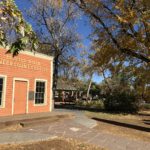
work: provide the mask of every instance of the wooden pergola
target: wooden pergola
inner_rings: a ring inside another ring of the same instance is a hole
[[[67,82],[68,81],[59,81],[57,84],[56,90],[55,88],[54,91],[54,101],[57,102],[65,102],[63,103],[68,102],[73,102],[79,99],[82,95],[82,91],[79,90],[76,86],[72,84]]]

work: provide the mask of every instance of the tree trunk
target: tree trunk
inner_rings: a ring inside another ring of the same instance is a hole
[[[104,80],[108,88],[110,93],[112,92],[112,91],[108,82],[106,78],[104,70],[102,72]]]
[[[92,80],[93,74],[91,74],[88,87],[87,92],[87,101],[89,99],[90,91],[92,83]]]
[[[55,90],[57,86],[58,76],[58,60],[59,56],[58,56],[54,58],[54,67],[53,80],[53,89]]]

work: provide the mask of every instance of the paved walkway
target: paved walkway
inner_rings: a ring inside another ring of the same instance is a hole
[[[97,126],[97,121],[91,119],[84,115],[83,111],[74,110],[60,109],[56,109],[55,112],[57,113],[61,113],[59,114],[63,113],[67,113],[65,112],[72,113],[76,116],[75,117],[74,122],[78,123],[88,128],[95,128],[93,127]]]
[[[29,140],[35,141],[49,139],[58,137],[73,138],[77,139],[81,141],[97,145],[98,146],[103,147],[109,150],[149,150],[150,148],[150,142],[145,142],[138,140],[136,140],[129,138],[121,136],[103,132],[98,132],[94,129],[91,128],[95,123],[91,121],[91,122],[81,113],[83,112],[75,112],[73,113],[77,116],[76,117],[75,119],[69,119],[61,120],[61,121],[50,124],[46,124],[41,126],[35,126],[31,128],[23,128],[16,132],[0,133],[0,143],[10,143],[14,142],[12,143],[24,142],[31,141]],[[88,123],[86,125],[85,121],[86,122]]]

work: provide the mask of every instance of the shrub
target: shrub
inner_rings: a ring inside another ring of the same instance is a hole
[[[143,110],[150,110],[150,103],[144,103],[146,104],[142,104],[142,106],[141,106]]]
[[[136,112],[138,111],[140,107],[140,103],[137,97],[134,93],[128,92],[118,92],[120,91],[116,92],[116,91],[106,97],[105,101],[104,102],[104,103],[106,110],[110,111],[125,112]]]
[[[96,100],[94,101],[78,101],[76,104],[77,106],[82,107],[88,108],[99,109],[103,110],[104,108],[104,104],[102,100]]]

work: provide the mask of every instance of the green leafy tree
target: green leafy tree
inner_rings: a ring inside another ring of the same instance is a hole
[[[0,45],[8,48],[8,52],[10,52],[14,55],[19,54],[17,53],[21,50],[24,50],[27,46],[34,50],[36,49],[37,43],[37,39],[34,32],[33,31],[31,25],[28,24],[24,19],[21,12],[19,10],[14,1],[15,0],[3,0],[1,1],[0,2]]]
[[[92,25],[94,30],[94,42],[98,47],[103,43],[107,43],[105,44],[111,48],[109,49],[112,49],[111,55],[114,51],[117,56],[120,53],[130,58],[135,58],[148,63],[150,62],[150,26],[149,22],[150,16],[149,10],[150,6],[148,1],[144,0],[134,1],[136,0],[114,0],[116,1],[108,0],[100,0],[102,1],[96,0],[69,0],[75,4],[88,15],[90,16]],[[105,50],[106,54],[110,55],[108,49],[106,51]]]

